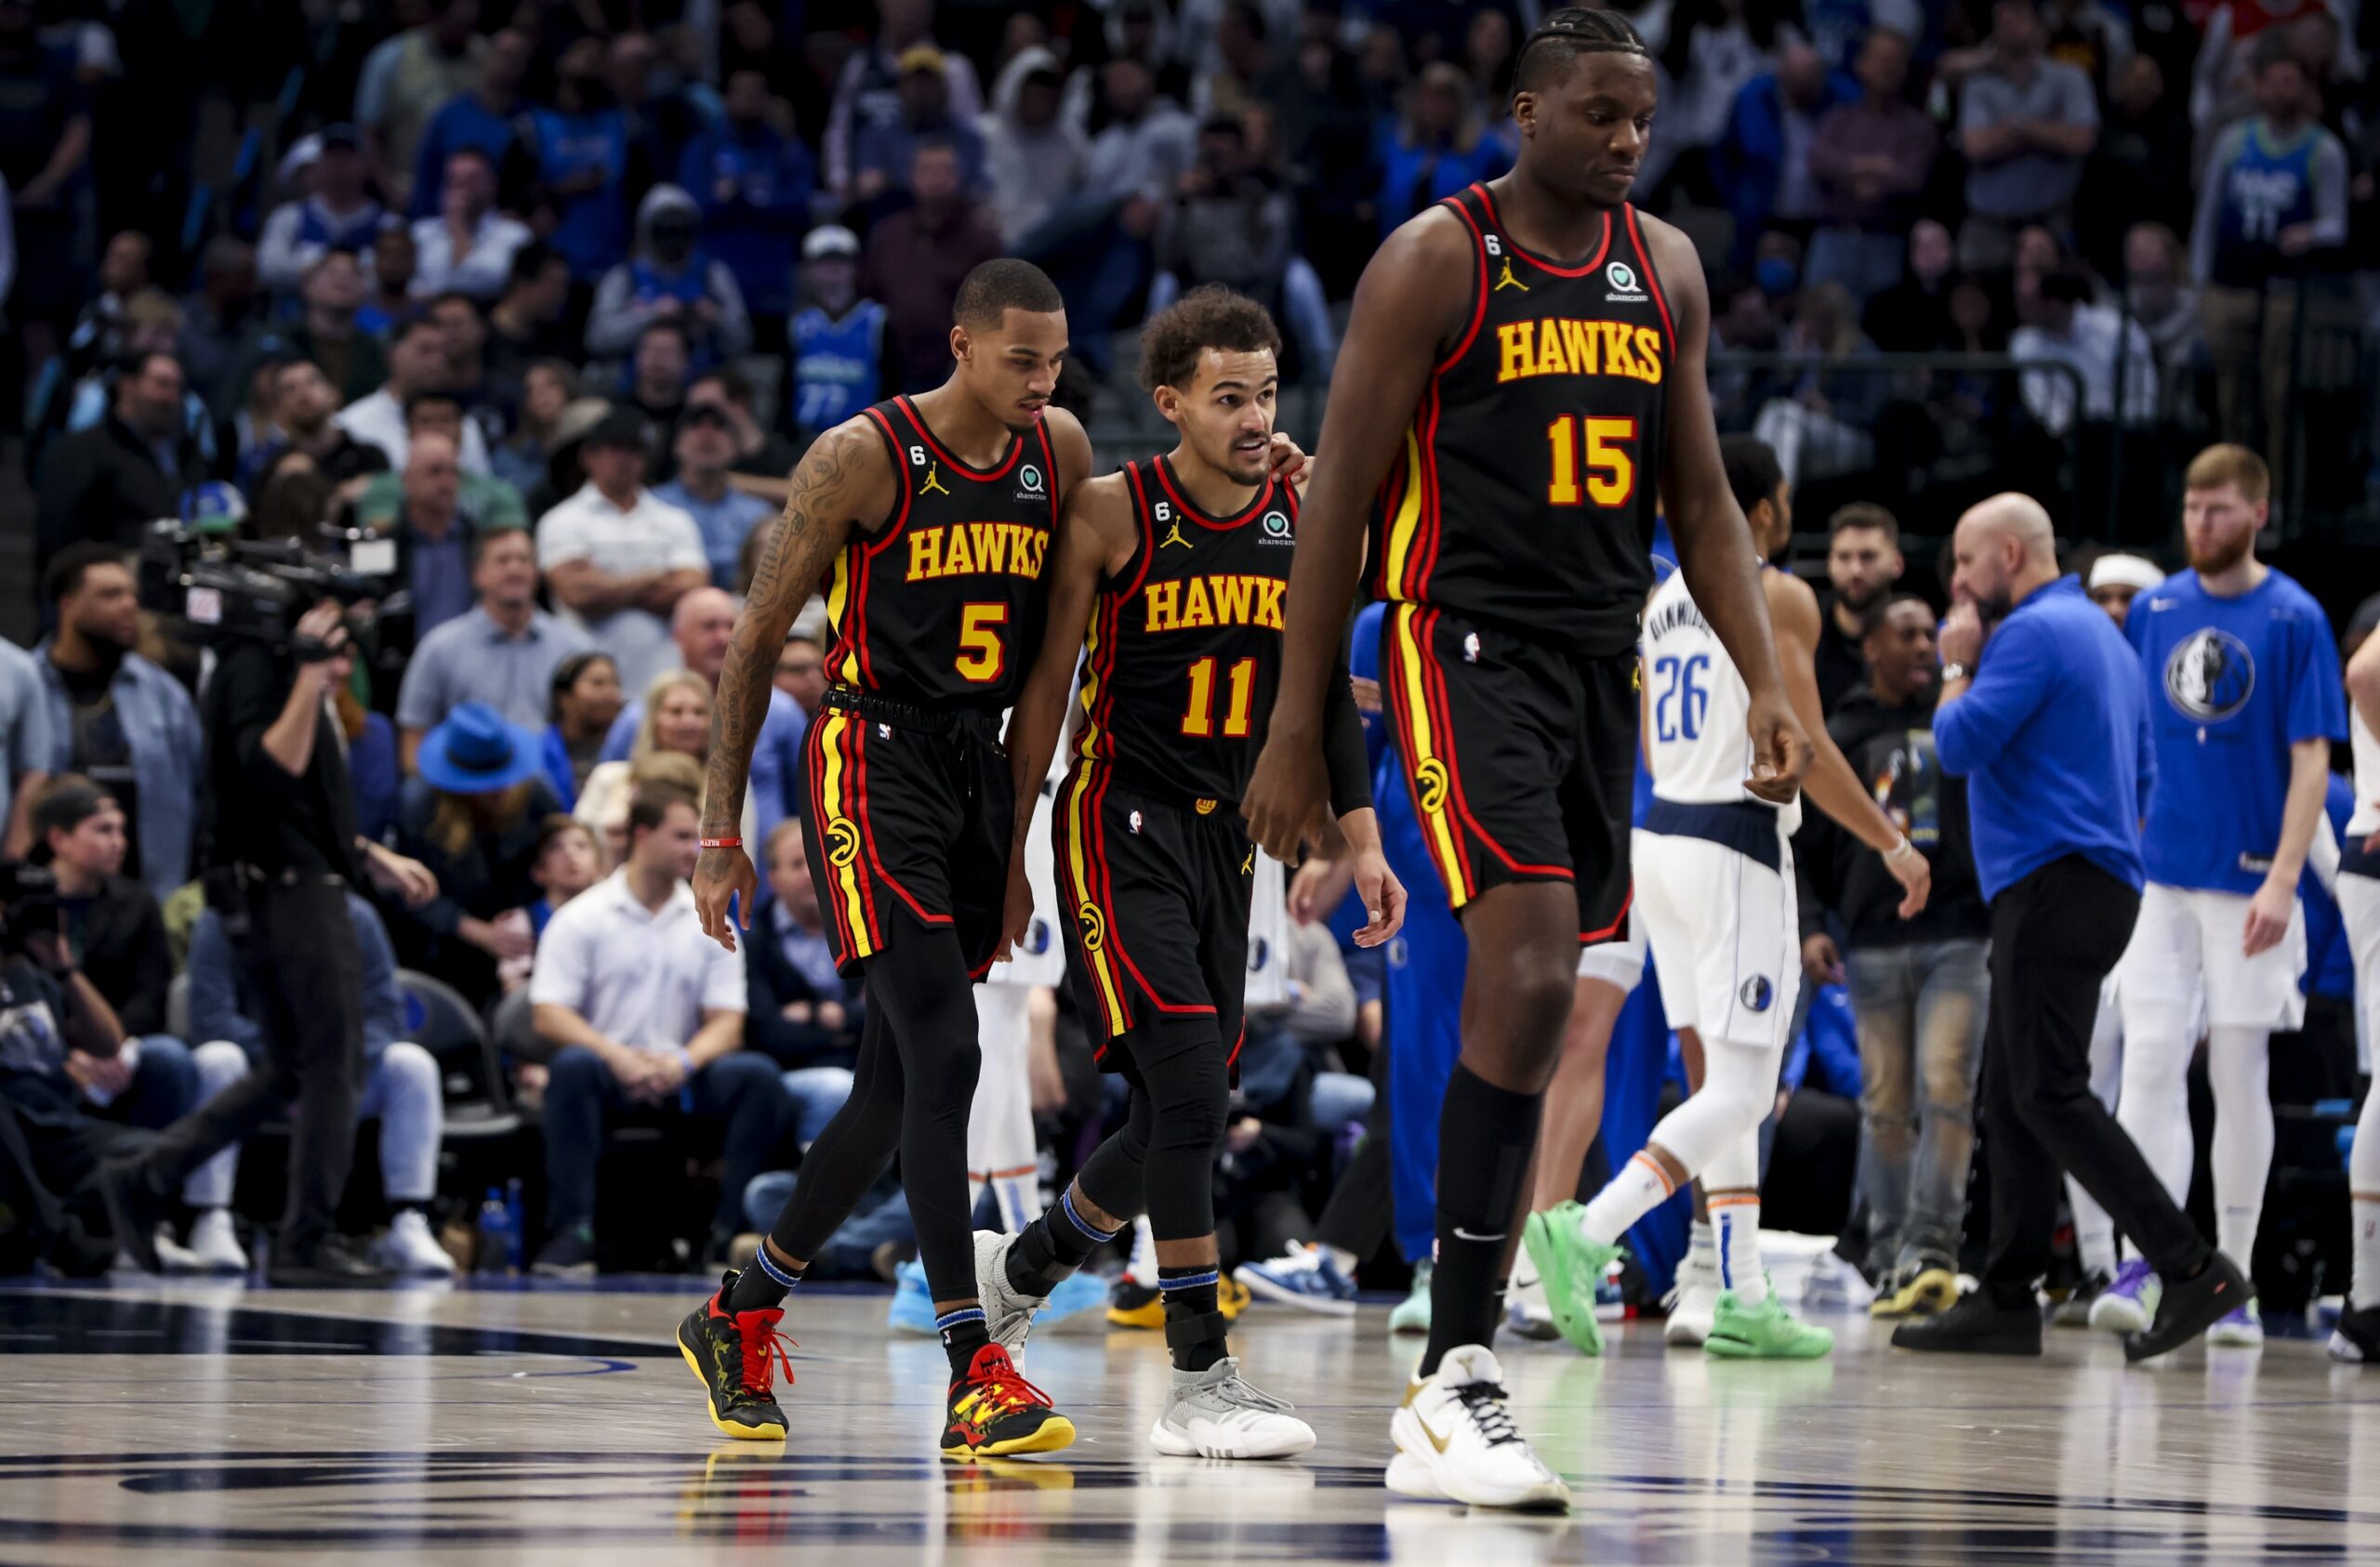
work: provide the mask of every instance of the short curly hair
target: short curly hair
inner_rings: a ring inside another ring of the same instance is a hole
[[[1195,288],[1147,322],[1142,334],[1141,384],[1149,391],[1165,385],[1183,389],[1196,377],[1203,352],[1210,349],[1224,352],[1272,352],[1277,361],[1283,343],[1270,313],[1258,302],[1223,285],[1210,283]]]

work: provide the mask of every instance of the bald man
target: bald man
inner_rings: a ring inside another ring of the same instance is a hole
[[[796,791],[801,787],[801,746],[808,721],[800,705],[780,690],[773,689],[754,755],[749,789],[754,803],[756,841],[765,843],[778,822],[799,813]],[[669,629],[679,655],[678,668],[695,674],[716,689],[741,602],[733,595],[715,586],[701,586],[687,591],[676,602]],[[642,692],[624,708],[607,735],[600,759],[606,761],[628,759],[643,713]]]
[[[2002,494],[1968,511],[1955,532],[1954,608],[1938,641],[1945,663],[1934,731],[1945,772],[1968,777],[1972,840],[1980,889],[1991,906],[1990,988],[1983,1094],[1991,1188],[1990,1254],[1981,1286],[1942,1316],[1896,1329],[1895,1347],[1936,1352],[2040,1355],[2043,1322],[2035,1287],[2049,1265],[2061,1166],[2075,1178],[2167,1281],[2154,1321],[2124,1340],[2128,1361],[2157,1356],[2188,1341],[2252,1297],[2241,1270],[2202,1240],[2090,1087],[2089,1045],[2101,983],[2122,952],[2138,915],[2145,876],[2139,834],[2154,779],[2146,692],[2136,656],[2073,575],[2059,575],[2049,516],[2029,496]]]

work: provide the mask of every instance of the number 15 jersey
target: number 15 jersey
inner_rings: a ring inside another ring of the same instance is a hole
[[[1597,244],[1575,265],[1537,257],[1509,239],[1487,188],[1476,183],[1441,204],[1458,217],[1472,240],[1471,309],[1464,331],[1436,365],[1377,502],[1371,553],[1376,598],[1432,606],[1586,656],[1625,655],[1635,642],[1636,613],[1651,586],[1649,553],[1665,449],[1667,397],[1676,345],[1669,309],[1632,205],[1606,211]]]

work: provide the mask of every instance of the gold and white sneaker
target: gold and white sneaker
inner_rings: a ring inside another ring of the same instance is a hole
[[[1570,1495],[1565,1482],[1540,1461],[1518,1431],[1506,1409],[1501,1367],[1488,1348],[1470,1344],[1447,1352],[1435,1375],[1410,1383],[1404,1403],[1391,1418],[1395,1454],[1384,1479],[1390,1492],[1408,1497],[1509,1508],[1561,1508],[1569,1506]]]

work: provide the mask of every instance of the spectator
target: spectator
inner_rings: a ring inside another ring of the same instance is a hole
[[[812,438],[858,414],[879,399],[885,352],[886,307],[858,294],[860,244],[848,228],[826,224],[810,231],[802,247],[801,305],[788,327],[793,424],[805,438]],[[780,477],[790,468],[779,468],[769,477]]]
[[[1716,194],[1708,171],[1709,152],[1727,131],[1739,94],[1754,78],[1776,69],[1782,47],[1805,41],[1800,29],[1785,19],[1792,8],[1765,0],[1690,0],[1676,9],[1658,56],[1673,85],[1664,97],[1661,133],[1647,150],[1647,165],[1640,182],[1648,191],[1662,178],[1674,160],[1679,188],[1710,198]]]
[[[80,542],[135,548],[150,523],[181,516],[185,493],[206,477],[184,425],[185,384],[180,366],[169,352],[141,354],[117,377],[109,412],[97,426],[59,439],[43,464],[37,507],[35,566],[44,570],[66,547]]]
[[[2124,239],[2124,299],[2129,314],[2149,338],[2158,365],[2162,408],[2169,418],[2186,409],[2186,384],[2205,351],[2199,291],[2188,283],[2185,248],[2172,230],[2157,223],[2141,223],[2133,228]]]
[[[863,988],[847,982],[838,969],[804,850],[800,821],[788,817],[772,831],[765,843],[769,893],[755,913],[746,963],[748,1006],[746,1046],[781,1068],[797,1144],[806,1150],[848,1098],[866,1006]]]
[[[476,302],[463,292],[449,290],[431,298],[421,308],[443,334],[444,386],[463,412],[480,429],[491,452],[509,438],[522,390],[518,376],[489,365],[486,358],[488,328]]]
[[[409,451],[407,411],[416,397],[444,390],[449,375],[445,356],[445,334],[436,321],[426,315],[410,315],[398,325],[390,343],[388,378],[372,393],[349,404],[337,415],[337,423],[356,439],[380,448],[392,468],[403,469]],[[459,450],[462,471],[484,476],[491,471],[486,441],[476,424],[461,422]]]
[[[331,381],[318,364],[303,359],[286,362],[272,373],[275,386],[274,425],[279,440],[258,455],[252,490],[258,504],[252,516],[254,531],[262,537],[289,536],[291,529],[266,525],[267,497],[278,478],[298,469],[316,490],[310,516],[321,514],[320,497],[335,486],[343,486],[390,471],[386,454],[377,447],[357,440],[337,423],[338,399]]]
[[[727,410],[735,437],[737,454],[732,470],[738,475],[762,478],[781,483],[788,478],[806,446],[795,444],[780,432],[761,428],[755,415],[755,393],[750,382],[732,367],[721,367],[697,376],[688,389],[688,403],[710,403]]]
[[[574,351],[560,328],[570,296],[571,270],[567,258],[542,241],[534,240],[514,252],[504,292],[489,313],[490,357],[498,367],[520,373],[534,360],[570,356]]]
[[[701,213],[692,197],[675,185],[656,185],[647,193],[638,211],[639,240],[634,256],[606,272],[597,290],[588,324],[587,351],[600,357],[622,355],[637,345],[648,327],[662,322],[673,323],[684,336],[691,354],[702,364],[739,356],[750,349],[750,323],[734,274],[697,244]]]
[[[469,532],[526,528],[528,520],[521,496],[513,487],[493,475],[460,474],[456,507]],[[458,400],[451,393],[440,390],[416,394],[405,407],[405,425],[411,459],[412,446],[427,435],[459,449],[466,425]],[[403,474],[390,469],[371,475],[354,499],[355,523],[368,529],[386,531],[396,524],[403,508],[406,481]]]
[[[85,370],[122,356],[128,347],[124,337],[126,309],[132,298],[151,286],[152,243],[145,234],[127,230],[112,235],[102,252],[98,271],[99,294],[78,316],[67,347],[70,363]]]
[[[453,291],[477,300],[495,300],[509,282],[513,256],[533,238],[526,226],[496,210],[496,169],[488,155],[475,148],[464,148],[447,157],[438,215],[416,219],[410,230],[418,260],[410,291],[424,297]]]
[[[1332,935],[1326,924],[1283,922],[1286,1000],[1250,1009],[1241,1060],[1241,1090],[1250,1109],[1270,1120],[1311,1127],[1334,1139],[1351,1124],[1365,1120],[1375,1093],[1368,1078],[1340,1070],[1333,1047],[1354,1035],[1356,1026],[1356,994]]]
[[[0,99],[10,106],[0,126],[0,179],[9,193],[13,253],[18,261],[10,320],[23,329],[25,363],[42,364],[58,352],[60,325],[79,300],[82,280],[74,257],[81,223],[78,181],[88,162],[92,136],[88,92],[65,56],[46,46],[35,30],[33,7],[20,4],[0,4]]]
[[[1178,106],[1188,101],[1196,88],[1190,70],[1180,52],[1170,14],[1161,0],[1122,0],[1108,12],[1103,30],[1106,62],[1128,59],[1144,67],[1156,94]],[[1116,111],[1107,95],[1110,78],[1103,66],[1078,71],[1069,82],[1063,114],[1094,138],[1112,123]]]
[[[564,360],[536,360],[524,369],[517,426],[509,438],[490,454],[494,475],[519,494],[524,494],[545,481],[562,413],[576,397],[577,371]]]
[[[613,404],[600,397],[575,397],[562,407],[545,443],[545,472],[524,494],[524,505],[531,515],[542,517],[585,485],[588,473],[583,459],[586,440],[613,412]]]
[[[1989,60],[1962,86],[1957,143],[1967,161],[1966,200],[1969,211],[1957,237],[1961,266],[1971,270],[1989,271],[2006,267],[2014,255],[2016,230],[2034,222],[2066,230],[2083,165],[2097,138],[2098,112],[2090,81],[2073,67],[2043,58],[2044,28],[2033,0],[1994,0]]]
[[[236,385],[234,378],[245,356],[245,344],[257,300],[256,251],[245,242],[231,234],[217,234],[201,252],[201,288],[183,302],[184,323],[176,349],[192,390],[209,406],[222,406],[248,388]]]
[[[658,499],[691,515],[703,537],[713,585],[732,589],[747,535],[775,513],[767,502],[729,485],[730,466],[734,456],[734,440],[728,413],[715,402],[688,406],[681,419],[673,445],[677,477],[654,491]]]
[[[2017,361],[2066,364],[2080,375],[2083,407],[2075,409],[2075,384],[2065,375],[2029,371],[2019,376],[2019,389],[2027,409],[2044,430],[2055,436],[2070,430],[2078,418],[2100,424],[2117,419],[2117,377],[2122,376],[2124,425],[2143,425],[2154,419],[2157,411],[2158,373],[2146,333],[2113,308],[2092,304],[2090,282],[2077,268],[2062,267],[2042,279],[2036,319],[2020,325],[2011,336],[2008,352]]]
[[[2158,586],[2167,576],[2163,570],[2143,557],[2123,553],[2102,554],[2092,563],[2085,585],[2088,597],[2113,620],[2121,630],[2127,625],[2129,608],[2137,594]]]
[[[307,360],[321,367],[342,402],[364,397],[387,378],[388,366],[377,340],[356,324],[365,288],[361,264],[354,250],[327,250],[307,268],[301,288],[303,310],[297,325],[269,328],[257,344],[259,354],[284,353]]]
[[[1947,346],[1953,329],[1948,313],[1955,250],[1949,230],[1937,218],[1919,218],[1909,231],[1906,267],[1900,280],[1869,298],[1862,314],[1863,328],[1881,349],[1889,352],[1932,351]]]
[[[1440,199],[1501,173],[1510,159],[1501,145],[1484,135],[1484,125],[1467,77],[1455,65],[1441,61],[1425,68],[1411,87],[1403,114],[1393,126],[1384,123],[1374,152],[1381,173],[1376,200],[1380,236],[1384,239],[1406,220]]]
[[[798,628],[787,639],[778,657],[773,680],[775,690],[791,698],[808,718],[815,718],[826,687],[823,650],[814,636],[805,635]]]
[[[334,252],[359,253],[373,244],[387,219],[383,207],[368,191],[369,176],[355,127],[341,124],[322,130],[311,169],[309,194],[274,208],[267,217],[258,244],[258,277],[270,291],[298,288],[318,262]]]
[[[1081,188],[1088,174],[1089,144],[1079,128],[1061,115],[1064,79],[1056,55],[1038,46],[1023,50],[1004,68],[995,85],[993,107],[984,123],[985,167],[991,211],[1007,244],[1013,246]]]
[[[456,442],[443,435],[425,435],[411,443],[403,477],[403,500],[390,531],[397,542],[399,577],[412,594],[416,637],[425,637],[466,613],[471,606],[470,568],[473,530],[459,509],[460,473]]]
[[[33,842],[29,816],[33,798],[48,777],[53,755],[49,706],[34,657],[13,643],[0,638],[0,858],[23,859]]]
[[[541,825],[536,857],[531,876],[541,894],[528,908],[533,933],[541,939],[554,914],[575,898],[592,888],[603,876],[602,849],[593,834],[583,824],[567,815],[549,815]]]
[[[490,35],[475,86],[448,99],[429,120],[416,151],[409,215],[418,223],[445,213],[444,186],[456,154],[469,151],[481,155],[499,185],[507,164],[521,155],[522,120],[525,106],[520,91],[537,46],[533,33],[509,25]],[[425,265],[431,247],[424,241]]]
[[[870,230],[862,274],[862,290],[885,305],[892,363],[901,390],[919,391],[941,383],[949,375],[951,313],[959,284],[975,267],[1002,254],[999,237],[987,211],[965,193],[959,156],[947,142],[926,141],[918,146],[909,183],[915,204],[876,224]],[[1099,313],[1112,296],[1095,292],[1088,301],[1076,351],[1096,361],[1106,351],[1092,345],[1115,316]],[[1130,264],[1137,287],[1144,249]],[[1123,299],[1111,298],[1118,310]]]
[[[1254,297],[1289,325],[1298,353],[1284,362],[1283,379],[1327,378],[1335,344],[1320,281],[1293,249],[1297,220],[1294,204],[1276,176],[1251,159],[1245,130],[1238,120],[1217,116],[1200,128],[1198,163],[1185,178],[1160,232],[1157,257],[1159,276],[1148,304],[1152,315],[1185,290],[1215,283]]]
[[[1783,348],[1800,365],[1758,413],[1752,431],[1775,450],[1787,481],[1792,484],[1865,467],[1875,454],[1871,428],[1882,408],[1886,387],[1883,375],[1859,368],[1859,361],[1874,357],[1875,348],[1858,329],[1857,314],[1844,287],[1828,282],[1802,288]]]
[[[1796,41],[1781,48],[1776,69],[1752,77],[1737,94],[1726,130],[1711,154],[1712,174],[1721,197],[1735,218],[1738,259],[1749,259],[1758,238],[1775,220],[1800,235],[1821,213],[1821,191],[1813,157],[1818,122],[1831,111],[1859,99],[1858,86],[1833,71],[1813,46]]]
[[[1831,589],[1814,658],[1822,710],[1831,716],[1846,694],[1869,681],[1865,648],[1868,625],[1905,571],[1897,519],[1882,506],[1862,502],[1844,506],[1830,518],[1827,572]]]
[[[693,359],[692,337],[682,318],[671,317],[651,320],[636,338],[630,362],[628,392],[619,404],[641,416],[649,430],[672,430],[685,404]],[[674,469],[674,456],[664,448],[648,454],[657,460],[662,474]]]
[[[587,438],[580,456],[588,476],[586,484],[538,521],[539,562],[562,617],[615,656],[623,684],[640,690],[666,663],[668,643],[665,619],[683,595],[707,581],[707,560],[697,527],[684,512],[657,500],[641,483],[650,441],[643,419],[629,410],[609,413]]]
[[[186,1042],[165,1034],[167,993],[174,968],[158,901],[146,887],[122,874],[126,852],[126,818],[116,800],[90,781],[70,774],[55,778],[41,793],[31,813],[36,859],[55,875],[66,944],[77,968],[109,1003],[126,1036],[125,1047],[112,1060],[69,1057],[68,1069],[93,1107],[139,1128],[161,1129],[197,1105],[200,1086]]]
[[[374,172],[400,212],[408,206],[420,141],[435,114],[452,99],[475,88],[488,45],[476,32],[480,15],[479,0],[430,0],[427,20],[383,42],[366,58],[356,87],[355,114],[365,134]]]
[[[419,254],[409,230],[393,220],[380,230],[372,243],[369,284],[357,314],[358,327],[377,337],[387,336],[393,326],[410,313],[413,287],[418,270]]]
[[[102,787],[118,802],[133,830],[123,872],[145,883],[161,902],[189,878],[203,743],[197,715],[187,691],[167,673],[135,652],[141,636],[133,573],[121,554],[104,546],[83,543],[52,560],[44,577],[45,599],[56,608],[57,629],[33,650],[46,690],[51,745],[47,771],[77,773]]]
[[[400,850],[425,864],[437,879],[438,896],[405,912],[395,933],[401,962],[443,980],[478,1006],[500,996],[497,965],[528,958],[536,944],[527,909],[537,892],[532,876],[545,820],[560,811],[560,802],[543,777],[542,744],[536,732],[509,723],[494,707],[475,701],[461,704],[431,729],[417,746],[416,776],[405,784],[396,834]]]
[[[627,850],[627,811],[640,787],[656,777],[650,764],[659,757],[676,758],[700,775],[707,761],[714,686],[689,670],[676,670],[655,677],[645,691],[622,716],[636,719],[628,754],[624,759],[605,759],[589,773],[573,809],[574,815],[602,836],[615,863]],[[765,842],[757,822],[757,801],[747,798],[741,832],[747,841]]]
[[[535,546],[526,530],[479,533],[471,546],[470,581],[477,597],[474,609],[421,635],[405,669],[396,708],[405,773],[417,772],[416,757],[426,732],[465,703],[483,704],[516,728],[536,729],[546,722],[557,669],[567,660],[592,650],[584,634],[537,608]]]
[[[2166,80],[2157,61],[2144,53],[2132,56],[2117,76],[2096,147],[2087,164],[2075,212],[2082,249],[2096,268],[2112,269],[2124,235],[2138,222],[2155,222],[2177,232],[2188,230],[2193,206],[2191,181],[2194,168],[2189,124],[2184,109],[2166,89]]]
[[[1856,101],[1837,105],[1819,118],[1809,149],[1809,168],[1820,200],[1820,225],[1811,238],[1805,282],[1839,282],[1859,305],[1900,280],[1902,246],[1917,200],[1926,188],[1939,139],[1931,120],[1903,97],[1911,51],[1909,39],[1887,29],[1876,29],[1863,42],[1856,69],[1862,94]]]
[[[566,47],[556,64],[555,105],[530,111],[536,179],[552,217],[551,228],[542,229],[547,242],[566,260],[572,280],[591,283],[626,257],[628,238],[628,209],[620,185],[627,173],[628,123],[604,78],[604,48],[598,39],[581,36]]]
[[[801,747],[807,725],[804,708],[773,689],[750,764],[747,801],[751,830],[745,835],[750,842],[764,842],[781,816],[798,813],[798,795],[804,774]],[[731,645],[737,609],[734,598],[721,589],[706,586],[688,593],[680,600],[671,623],[681,672],[697,678],[706,689],[706,717]],[[602,757],[607,761],[634,760],[641,744],[650,750],[645,723],[646,703],[639,699],[619,712],[605,741]],[[701,745],[685,745],[669,739],[664,746],[700,757],[707,753],[707,731]]]
[[[393,1274],[430,1277],[451,1276],[455,1264],[430,1233],[427,1210],[436,1195],[437,1161],[444,1120],[438,1062],[426,1048],[402,1038],[407,1009],[388,933],[369,901],[350,890],[344,899],[361,962],[362,1031],[364,1068],[353,1111],[356,1122],[379,1120],[379,1166],[391,1222],[367,1253],[372,1264]],[[267,1005],[254,989],[253,971],[241,962],[216,910],[205,908],[192,928],[188,964],[191,1033],[202,1042],[194,1053],[203,1103],[263,1070],[272,1071]],[[182,1196],[194,1214],[189,1244],[207,1272],[245,1273],[249,1265],[229,1218],[241,1145],[236,1139],[183,1178]]]
[[[550,681],[549,723],[544,737],[543,752],[548,778],[566,811],[574,809],[589,777],[600,761],[607,736],[624,704],[615,664],[609,654],[595,650],[566,654],[556,665]]]
[[[2279,464],[2290,395],[2297,290],[2270,290],[2273,280],[2305,275],[2307,257],[2347,242],[2348,162],[2339,138],[2314,119],[2320,106],[2316,85],[2281,28],[2260,33],[2254,49],[2256,114],[2225,130],[2215,141],[2191,234],[2191,271],[2202,287],[2206,336],[2215,373],[2216,424],[2223,440],[2244,442],[2260,428],[2265,447]]]
[[[898,197],[906,188],[918,149],[930,142],[947,144],[958,156],[961,187],[972,195],[987,189],[985,146],[972,116],[962,118],[953,112],[945,55],[938,47],[920,44],[900,56],[899,115],[861,130],[853,148],[851,195],[856,203],[881,205],[887,197]]]
[[[2045,0],[2043,18],[2046,30],[2046,51],[2049,58],[2075,68],[2086,77],[2103,104],[2112,96],[2115,84],[2135,53],[2130,27],[2120,15],[2099,0]]]
[[[632,209],[657,185],[674,178],[692,138],[720,116],[718,94],[707,80],[700,86],[699,96],[654,70],[660,52],[651,34],[628,30],[612,40],[605,65],[612,90],[626,117],[628,154],[623,197]]]
[[[594,1181],[605,1129],[621,1119],[653,1117],[673,1126],[691,1120],[700,1151],[722,1158],[721,1190],[704,1265],[721,1259],[740,1225],[743,1188],[765,1165],[778,1136],[783,1091],[773,1061],[740,1049],[747,999],[741,954],[726,952],[703,934],[688,881],[697,858],[698,811],[689,797],[656,790],[640,794],[630,807],[628,862],[611,877],[558,912],[540,942],[531,989],[536,1033],[555,1048],[544,1105],[548,1174],[547,1239],[533,1266],[541,1276],[586,1276],[595,1266]]]
[[[733,276],[745,307],[761,324],[754,336],[773,346],[790,309],[797,244],[807,223],[816,177],[808,149],[774,125],[767,77],[756,67],[731,72],[726,78],[724,123],[694,137],[676,172],[678,183],[696,199],[713,253]]]
[[[187,318],[180,306],[161,289],[146,286],[128,300],[123,321],[120,362],[94,369],[75,384],[66,402],[65,432],[73,433],[99,426],[107,417],[124,365],[146,354],[177,354]],[[180,402],[180,463],[192,484],[202,482],[218,467],[217,432],[212,408],[189,384],[186,375]]]
[[[858,139],[866,129],[894,124],[902,115],[903,59],[916,46],[937,47],[932,33],[932,0],[879,0],[879,30],[869,47],[855,52],[846,62],[836,87],[823,144],[824,166],[827,186],[839,199],[853,195]],[[964,55],[945,54],[944,67],[949,113],[954,119],[972,124],[983,113],[981,88],[972,64]]]

